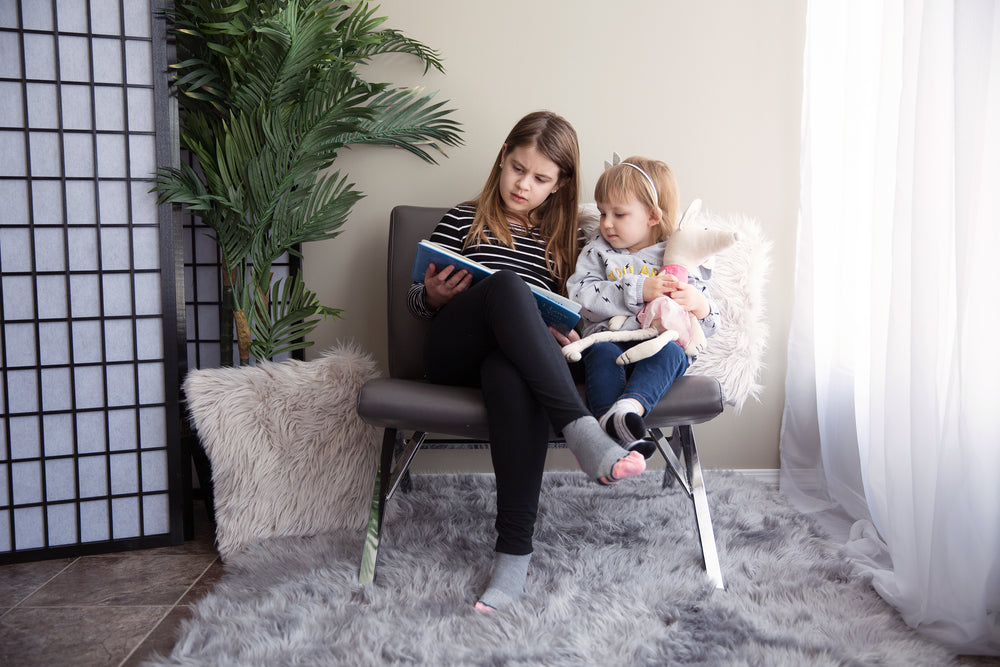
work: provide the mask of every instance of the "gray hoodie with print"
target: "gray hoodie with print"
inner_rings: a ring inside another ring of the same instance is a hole
[[[581,305],[581,337],[609,329],[608,322],[613,316],[632,315],[621,328],[628,331],[641,327],[635,317],[643,307],[643,285],[647,276],[656,275],[660,269],[666,242],[659,242],[633,253],[626,249],[615,249],[599,234],[583,248],[577,261],[576,268],[566,285],[569,298]],[[717,308],[706,291],[706,282],[710,277],[710,271],[704,267],[689,268],[689,283],[699,288],[708,299],[711,310],[707,317],[700,321],[706,337],[713,335],[717,327]]]

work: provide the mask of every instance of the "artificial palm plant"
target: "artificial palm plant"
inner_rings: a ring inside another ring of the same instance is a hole
[[[194,157],[193,164],[159,170],[155,186],[161,201],[181,204],[205,223],[218,242],[222,261],[224,299],[231,302],[241,365],[311,345],[305,338],[325,316],[339,316],[340,310],[320,304],[317,295],[305,286],[301,273],[274,280],[272,264],[286,253],[297,253],[300,243],[335,238],[362,194],[338,171],[330,171],[340,149],[353,143],[398,146],[431,163],[442,145],[460,144],[460,127],[449,110],[420,90],[365,81],[357,70],[377,54],[406,53],[423,61],[425,74],[430,68],[444,70],[438,53],[398,31],[382,27],[383,21],[367,3],[324,0],[178,0],[167,13],[178,56],[172,83],[180,103],[180,145]]]

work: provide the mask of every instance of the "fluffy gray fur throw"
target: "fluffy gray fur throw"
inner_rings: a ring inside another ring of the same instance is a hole
[[[545,476],[535,548],[525,595],[518,607],[483,616],[471,608],[489,573],[493,539],[493,475],[429,475],[416,477],[413,492],[399,494],[389,506],[378,579],[365,590],[356,585],[363,537],[357,530],[340,530],[309,538],[270,538],[234,556],[213,592],[197,602],[170,656],[152,660],[153,665],[673,665],[934,665],[954,665],[952,654],[910,630],[865,580],[853,575],[847,562],[809,519],[790,508],[778,494],[757,481],[729,473],[708,473],[708,489],[727,589],[718,592],[705,578],[689,500],[680,490],[660,490],[659,475],[648,473],[610,488],[598,487],[579,473],[550,473]]]

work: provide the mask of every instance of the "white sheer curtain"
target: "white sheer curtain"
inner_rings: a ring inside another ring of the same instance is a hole
[[[800,210],[793,319],[790,335],[785,407],[781,438],[781,487],[803,510],[816,512],[845,543],[859,566],[871,572],[876,590],[899,610],[908,624],[963,653],[1000,654],[1000,21],[1000,6],[993,0],[810,0],[807,10]]]

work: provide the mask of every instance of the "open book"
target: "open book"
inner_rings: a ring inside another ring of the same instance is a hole
[[[450,249],[427,240],[418,242],[412,275],[413,282],[422,282],[428,265],[433,263],[438,270],[447,266],[453,266],[456,270],[465,269],[472,275],[473,284],[493,273],[493,270]],[[580,305],[554,292],[529,284],[545,322],[563,334],[568,333],[580,319]]]

